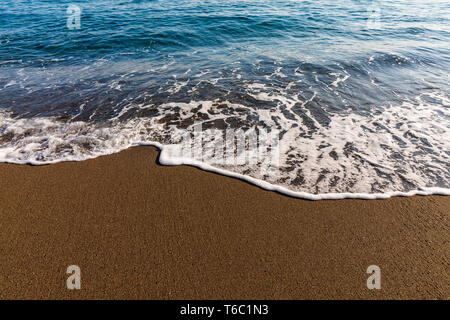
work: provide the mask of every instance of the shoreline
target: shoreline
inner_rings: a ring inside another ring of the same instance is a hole
[[[303,200],[310,200],[314,201],[321,200],[333,200],[354,199],[373,200],[388,199],[392,197],[429,196],[437,195],[440,196],[450,196],[450,188],[434,187],[424,187],[406,192],[402,191],[392,191],[381,193],[354,193],[350,192],[330,193],[316,194],[300,191],[294,191],[282,186],[273,184],[269,182],[231,171],[215,167],[204,162],[189,158],[170,158],[170,146],[155,142],[132,144],[126,148],[109,153],[97,155],[83,159],[73,159],[55,160],[47,162],[25,161],[27,162],[0,162],[6,164],[37,166],[53,165],[58,163],[71,162],[81,162],[115,154],[123,152],[131,148],[146,147],[151,147],[156,148],[158,152],[157,163],[164,166],[181,166],[179,165],[191,166],[204,171],[228,177],[237,179],[258,187],[264,190],[278,193],[285,196]]]
[[[448,299],[450,290],[448,271],[450,222],[450,198],[446,195],[394,197],[383,200],[346,199],[342,200],[312,201],[291,197],[256,186],[248,182],[187,166],[162,166],[157,164],[158,149],[148,146],[131,147],[118,153],[78,162],[63,162],[42,166],[28,166],[0,163],[0,252],[3,258],[0,263],[0,299],[43,299],[115,299],[402,299]],[[66,287],[66,267],[73,264],[79,265],[82,273],[82,289],[69,291]],[[368,290],[366,268],[374,264],[380,266],[382,274],[382,290]]]

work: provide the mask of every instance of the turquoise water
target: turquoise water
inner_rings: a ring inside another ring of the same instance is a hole
[[[229,129],[271,128],[280,131],[280,169],[277,176],[266,177],[252,166],[218,166],[225,170],[262,180],[293,191],[315,194],[332,193],[374,193],[405,192],[435,187],[448,189],[450,184],[450,90],[449,81],[450,53],[450,3],[446,1],[327,1],[223,1],[201,0],[193,1],[165,0],[33,1],[3,0],[0,5],[0,160],[6,162],[42,164],[70,160],[81,160],[122,150],[139,143],[174,144],[173,129],[189,129],[200,120],[206,128]],[[79,12],[79,26],[72,18]]]

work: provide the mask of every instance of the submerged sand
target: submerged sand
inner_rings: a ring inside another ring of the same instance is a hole
[[[239,180],[207,172],[188,166],[167,167],[156,164],[158,152],[154,147],[135,147],[119,153],[81,162],[72,162],[41,166],[0,164],[0,299],[32,298],[70,299],[77,298],[171,299],[246,299],[437,298],[450,299],[450,196],[398,197],[385,200],[335,200],[309,201],[292,198],[262,189]],[[77,264],[81,268],[82,290],[66,289],[66,267]],[[378,265],[381,269],[381,290],[369,290],[366,286],[368,265]]]

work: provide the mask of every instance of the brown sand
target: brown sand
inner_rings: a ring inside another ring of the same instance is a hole
[[[77,163],[62,163],[40,167],[0,164],[0,298],[51,298],[244,299],[360,298],[450,298],[449,256],[450,252],[450,197],[436,196],[375,200],[305,201],[266,191],[241,181],[186,166],[168,167],[156,165],[157,151],[151,147],[137,147],[117,154]],[[66,290],[66,267],[73,264],[80,265],[82,274],[82,290]],[[373,264],[380,266],[382,274],[382,290],[368,290],[366,286],[366,268]]]

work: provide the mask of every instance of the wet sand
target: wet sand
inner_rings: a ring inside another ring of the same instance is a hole
[[[157,150],[152,147],[135,147],[120,153],[82,162],[61,163],[38,167],[23,165],[0,164],[0,299],[82,299],[86,298],[155,299],[395,299],[403,298],[450,299],[450,196],[398,197],[385,200],[341,200],[305,201],[266,191],[242,181],[186,166],[167,167],[156,164]],[[81,290],[67,290],[66,285],[66,267],[77,264],[81,269]],[[378,265],[381,269],[381,290],[369,290],[366,286],[368,265]]]

